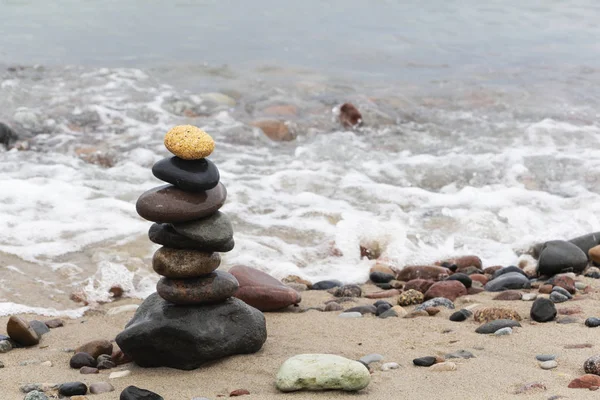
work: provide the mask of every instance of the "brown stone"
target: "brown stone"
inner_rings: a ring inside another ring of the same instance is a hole
[[[16,316],[11,316],[8,321],[7,326],[7,333],[10,338],[19,344],[25,346],[31,346],[35,345],[39,343],[40,339],[39,335],[33,330],[26,321]]]
[[[440,309],[435,307],[429,307],[425,308],[425,310],[428,314],[429,316],[433,316],[439,313],[440,311]]]
[[[44,322],[48,328],[52,329],[64,326],[64,321],[61,319],[52,319]]]
[[[423,293],[413,289],[408,290],[401,293],[398,299],[398,304],[401,306],[406,306],[423,303],[424,299]]]
[[[404,287],[404,290],[412,290],[410,289],[416,290],[422,293],[426,293],[429,288],[436,282],[432,280],[420,279],[413,279],[406,283]]]
[[[312,284],[311,282],[296,275],[288,275],[288,276],[282,279],[282,282],[287,284],[288,283],[292,283],[305,284],[308,289],[312,288]]]
[[[467,292],[469,295],[473,295],[481,293],[485,291],[485,289],[481,287],[477,287],[473,286],[467,289]]]
[[[588,255],[590,259],[594,262],[598,264],[600,264],[600,245],[592,247],[588,252]]]
[[[343,306],[338,303],[334,302],[331,302],[327,304],[326,305],[324,308],[324,311],[327,312],[335,311],[339,311],[343,310]]]
[[[521,300],[522,298],[522,293],[518,291],[514,290],[508,290],[497,294],[494,298],[493,296],[493,300],[508,300],[506,301],[515,300]]]
[[[89,342],[76,348],[74,352],[78,353],[82,352],[90,355],[94,358],[96,358],[100,355],[104,354],[111,355],[113,350],[113,345],[110,341],[106,340],[96,340]]]
[[[256,127],[262,130],[265,135],[270,139],[274,141],[291,141],[295,139],[296,135],[292,133],[287,125],[283,122],[275,120],[263,120],[251,122],[251,125]]]
[[[480,270],[482,267],[482,263],[481,259],[477,256],[473,255],[467,255],[436,262],[435,265],[441,265],[445,262],[457,265],[458,270],[464,269],[470,267],[474,267]]]
[[[121,286],[117,285],[113,285],[109,290],[109,293],[111,293],[113,298],[116,299],[121,298],[124,292],[123,288]]]
[[[201,192],[192,192],[184,191],[172,185],[164,185],[148,190],[139,197],[136,203],[136,209],[139,215],[148,220],[159,223],[173,223],[193,221],[212,215],[221,208],[227,197],[227,192],[224,185],[220,183],[212,189]]]
[[[397,289],[391,289],[389,290],[381,291],[368,294],[367,293],[364,297],[366,298],[373,299],[388,298],[398,296],[401,292]]]
[[[403,289],[404,287],[404,282],[396,280],[393,280],[387,283],[392,287],[396,289]]]
[[[235,397],[245,395],[249,395],[250,393],[248,390],[244,389],[239,389],[235,390],[230,393],[230,397]]]
[[[474,281],[480,282],[483,285],[485,285],[489,280],[487,276],[483,274],[472,274],[468,276]]]
[[[261,111],[266,115],[279,116],[288,116],[286,117],[296,116],[298,112],[298,108],[293,105],[274,105],[266,108]]]
[[[591,348],[594,346],[590,343],[583,343],[579,344],[575,344],[565,345],[564,348],[567,349],[580,349],[587,348]]]
[[[597,387],[600,386],[600,376],[592,374],[586,374],[582,376],[574,379],[569,383],[568,388],[584,388],[589,389],[593,387]]]
[[[208,304],[222,302],[228,298],[233,296],[238,288],[238,282],[234,276],[229,273],[218,270],[199,278],[185,279],[173,279],[162,277],[157,284],[157,292],[160,297],[169,302],[179,305]],[[289,290],[293,291],[293,289],[285,287]]]
[[[517,321],[521,321],[522,317],[515,311],[511,309],[500,307],[486,307],[475,311],[474,316],[474,320],[478,322],[483,323],[501,319],[509,319]]]
[[[430,315],[424,310],[415,310],[405,315],[404,318],[410,318],[423,317],[427,317]]]
[[[429,288],[425,294],[425,300],[427,300],[438,297],[443,297],[448,299],[452,301],[455,301],[457,297],[463,296],[467,294],[467,290],[464,285],[460,282],[455,280],[450,280],[448,281],[436,282]]]
[[[294,304],[300,303],[301,299],[301,295],[296,291],[288,287],[270,275],[257,269],[240,265],[231,268],[229,271],[239,282],[239,286],[234,296],[245,302],[251,306],[263,311],[272,311],[282,309]]]
[[[553,285],[561,287],[568,291],[572,295],[576,293],[575,281],[571,277],[564,275],[557,275],[553,280]]]
[[[80,374],[97,374],[99,373],[99,369],[94,367],[84,366],[80,368]]]
[[[449,272],[446,268],[437,266],[405,266],[397,275],[397,279],[399,280],[408,282],[414,279],[421,279],[439,281],[444,279],[448,277],[448,272]]]
[[[539,289],[539,293],[546,294],[550,294],[552,291],[553,286],[549,284],[544,284],[546,285],[542,285]]]
[[[500,266],[492,266],[484,269],[483,272],[485,274],[493,275],[496,271],[501,269],[504,267]]]
[[[89,303],[87,299],[87,296],[83,291],[79,290],[71,293],[69,299],[77,303],[82,303],[82,304],[87,306]]]
[[[571,307],[566,307],[560,308],[556,311],[558,311],[558,314],[565,315],[572,315],[584,313],[581,307],[577,306],[573,306]]]
[[[174,249],[166,247],[160,247],[154,254],[152,264],[154,271],[159,275],[174,279],[196,278],[211,273],[219,267],[221,260],[219,253],[209,253],[193,250]]]
[[[133,359],[129,356],[124,353],[121,349],[117,348],[115,348],[112,353],[111,358],[112,362],[117,366],[133,362]]]
[[[354,105],[350,103],[344,103],[340,108],[339,120],[342,125],[347,128],[352,128],[358,126],[362,124],[362,116],[358,109]]]

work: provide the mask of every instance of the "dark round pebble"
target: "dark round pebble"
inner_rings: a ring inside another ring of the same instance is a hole
[[[119,400],[164,400],[163,397],[153,392],[133,386],[128,386],[122,391],[120,395]]]
[[[453,313],[450,317],[450,321],[459,322],[465,321],[467,319],[472,315],[471,311],[465,309],[461,309]]]
[[[591,327],[596,327],[600,326],[600,318],[592,317],[590,317],[586,319],[585,324],[586,326]]]
[[[462,283],[467,289],[471,287],[472,285],[472,280],[468,275],[461,273],[455,273],[447,278],[446,280],[456,280]]]
[[[59,386],[59,394],[63,396],[69,396],[84,395],[88,392],[88,387],[82,382],[67,382],[69,383],[64,383]]]
[[[96,367],[97,363],[93,357],[87,353],[80,352],[72,356],[70,360],[70,367],[75,369],[79,369],[82,367]]]
[[[436,357],[428,356],[425,357],[422,357],[413,359],[413,364],[417,366],[426,367],[428,367],[436,363]]]
[[[522,274],[523,276],[527,276],[524,271],[519,268],[516,266],[509,266],[500,269],[494,272],[493,275],[492,279],[495,279],[500,276],[504,274],[512,272],[516,272]]]
[[[370,275],[370,280],[375,283],[387,283],[394,279],[395,279],[394,275],[385,273],[383,272],[372,272]]]
[[[218,184],[220,177],[219,172],[215,164],[206,158],[197,160],[184,160],[175,156],[170,158],[166,158],[157,162],[152,168],[152,173],[159,179],[172,184],[185,191],[199,192],[212,189]]]
[[[553,302],[548,299],[542,298],[537,298],[532,305],[530,312],[531,319],[537,322],[546,322],[551,321],[557,316],[557,312],[556,308]]]
[[[378,316],[385,312],[386,311],[392,308],[393,307],[389,304],[379,304],[381,305],[377,306],[376,312],[376,316]]]
[[[313,290],[326,290],[331,289],[335,287],[339,287],[343,286],[342,282],[337,280],[323,280],[325,281],[320,281],[313,284],[312,289]]]
[[[384,300],[380,300],[376,301],[373,305],[376,307],[378,307],[383,304],[387,304],[391,306],[389,307],[392,307],[392,304]]]

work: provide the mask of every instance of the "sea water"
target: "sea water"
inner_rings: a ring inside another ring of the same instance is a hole
[[[110,301],[109,287],[120,284],[127,296],[142,298],[153,292],[157,278],[149,263],[157,246],[146,238],[150,224],[135,213],[135,200],[146,190],[161,183],[150,174],[153,163],[169,155],[161,141],[170,126],[189,123],[206,129],[218,144],[212,156],[229,196],[222,210],[231,217],[235,231],[236,249],[223,255],[223,268],[238,264],[254,266],[280,278],[292,273],[314,281],[331,278],[364,283],[375,260],[361,258],[360,245],[381,254],[378,261],[398,267],[464,254],[478,254],[486,265],[510,265],[536,241],[569,238],[599,229],[600,206],[600,47],[600,7],[595,1],[548,2],[527,5],[516,1],[482,2],[312,1],[292,2],[254,1],[251,6],[236,1],[108,1],[100,3],[70,0],[43,3],[17,0],[0,2],[0,120],[12,126],[20,136],[17,148],[0,152],[0,316],[18,312],[78,316],[86,309],[68,299],[71,292],[83,292],[91,302]],[[275,143],[249,124],[261,118],[284,119],[297,139]],[[336,121],[338,106],[351,101],[363,113],[364,127],[351,130],[342,128]]]

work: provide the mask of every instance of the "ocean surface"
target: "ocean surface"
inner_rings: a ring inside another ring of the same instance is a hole
[[[108,288],[119,283],[130,297],[143,297],[154,291],[157,278],[149,263],[157,247],[146,238],[150,224],[135,213],[135,201],[142,192],[161,183],[150,174],[153,163],[169,154],[161,142],[168,128],[178,124],[194,124],[208,131],[218,143],[212,157],[230,194],[223,209],[234,223],[236,248],[223,256],[223,267],[241,263],[259,268],[280,278],[293,273],[313,281],[334,277],[345,282],[364,282],[375,260],[361,259],[360,245],[380,254],[380,261],[400,267],[461,254],[478,254],[486,265],[511,265],[536,241],[569,238],[600,229],[600,3],[591,0],[528,2],[512,0],[480,2],[475,0],[414,2],[353,0],[285,2],[271,0],[225,1],[60,0],[51,2],[0,0],[0,120],[12,126],[20,137],[16,148],[0,153],[0,316],[16,312],[77,316],[86,309],[68,299],[72,292],[83,292],[90,301],[109,301]],[[264,118],[283,119],[298,138],[290,142],[273,142],[249,123]],[[336,121],[337,106],[350,101],[363,112],[364,126],[354,130],[343,129]]]

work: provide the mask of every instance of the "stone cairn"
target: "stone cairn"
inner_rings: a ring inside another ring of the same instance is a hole
[[[196,368],[208,361],[236,354],[254,353],[260,349],[266,340],[266,323],[262,313],[233,296],[239,285],[235,277],[229,273],[217,270],[221,261],[219,253],[232,250],[234,246],[233,229],[227,216],[219,211],[226,199],[227,193],[216,165],[206,158],[214,151],[214,141],[208,134],[195,126],[175,126],[165,135],[164,145],[175,156],[158,161],[152,168],[153,175],[169,184],[148,190],[139,197],[135,208],[141,217],[154,222],[149,231],[149,240],[163,246],[155,252],[152,263],[154,271],[162,276],[157,285],[157,292],[149,296],[140,306],[132,319],[115,339],[122,351],[143,367],[169,367],[188,370]]]

